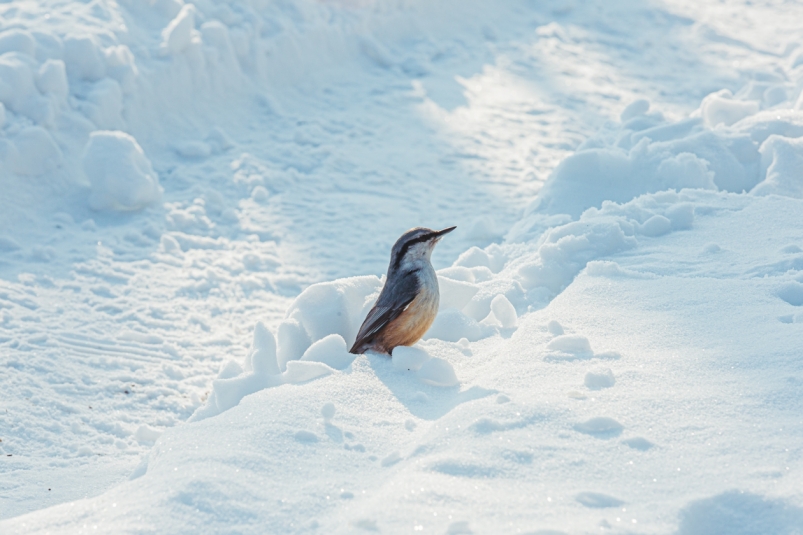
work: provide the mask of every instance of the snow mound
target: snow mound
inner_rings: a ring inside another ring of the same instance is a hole
[[[400,370],[418,371],[424,363],[432,358],[427,352],[420,348],[414,347],[399,346],[393,350],[392,362],[395,369]]]
[[[353,362],[355,355],[350,353],[342,336],[338,334],[331,334],[313,343],[305,352],[300,360],[302,361],[321,362],[335,369],[341,370],[346,368]]]
[[[800,177],[799,170],[803,168],[803,138],[791,138],[775,134],[771,134],[761,145],[759,151],[761,155],[761,167],[765,178],[749,192],[754,195],[768,195],[773,194],[799,198],[803,198],[803,181]]]
[[[791,100],[784,86],[752,83],[734,96],[728,89],[712,93],[703,100],[699,109],[688,117],[674,122],[668,121],[659,112],[649,112],[649,102],[642,100],[636,101],[621,114],[621,123],[611,123],[582,144],[576,152],[561,162],[547,180],[537,198],[528,209],[525,218],[514,226],[507,238],[514,241],[531,239],[560,220],[561,215],[577,220],[586,209],[600,207],[607,201],[623,203],[647,193],[688,188],[751,193],[755,195],[777,194],[797,198],[803,197],[803,178],[791,170],[799,167],[803,158],[803,111]],[[658,236],[670,231],[665,219],[645,223],[642,230],[645,235]],[[669,218],[675,229],[677,222]]]
[[[452,342],[456,342],[462,338],[466,338],[470,341],[477,341],[492,334],[495,331],[490,327],[485,325],[481,325],[475,320],[459,310],[453,309],[447,309],[439,312],[430,328],[424,336],[424,339],[434,338]]]
[[[444,359],[433,357],[423,363],[417,372],[418,378],[422,381],[433,386],[450,387],[457,385],[459,382],[452,365]]]
[[[96,210],[114,210],[125,211],[138,210],[160,199],[163,190],[159,184],[159,180],[143,150],[131,135],[118,131],[96,131],[91,134],[83,156],[83,167],[91,185],[90,206]]]
[[[337,334],[346,346],[353,343],[362,321],[375,300],[381,285],[380,279],[375,276],[362,276],[311,285],[297,297],[288,310],[285,321],[278,326],[278,357],[280,369],[286,367],[288,362],[302,358],[313,343],[333,334]],[[315,349],[314,354],[318,355],[321,349]]]
[[[233,408],[246,396],[267,388],[275,387],[286,383],[295,384],[305,383],[350,367],[356,357],[348,348],[369,309],[374,303],[382,282],[374,276],[348,278],[311,285],[290,304],[285,320],[278,325],[278,341],[261,321],[255,325],[252,343],[243,365],[230,361],[221,367],[206,403],[195,411],[189,421],[199,421]],[[432,386],[449,387],[459,384],[454,368],[446,359],[432,356],[424,350],[416,347],[399,347],[394,349],[392,360],[394,369],[414,371],[422,382]],[[442,310],[426,337],[455,342],[464,350],[468,343],[496,332],[494,328],[480,324],[456,309]],[[517,316],[514,307],[502,294],[498,294],[491,306],[509,328],[515,325]],[[464,304],[479,290],[472,285],[458,284],[451,289],[464,295],[458,300]]]

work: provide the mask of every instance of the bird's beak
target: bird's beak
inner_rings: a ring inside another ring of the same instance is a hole
[[[439,231],[436,231],[434,237],[439,239],[440,238],[444,235],[449,233],[454,230],[457,226],[452,226]]]

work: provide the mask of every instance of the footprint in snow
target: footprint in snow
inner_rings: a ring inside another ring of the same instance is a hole
[[[361,519],[351,523],[355,527],[366,531],[377,532],[379,531],[376,520],[368,519]]]
[[[324,404],[321,410],[321,413],[325,421],[331,421],[336,413],[336,409],[334,403],[329,402]]]
[[[619,422],[609,417],[595,417],[583,422],[574,425],[574,429],[579,432],[600,438],[612,438],[621,434],[624,428]]]
[[[621,441],[626,445],[632,448],[637,450],[646,451],[652,448],[654,444],[648,440],[642,437],[634,437]]]
[[[300,430],[295,433],[294,437],[296,441],[303,443],[313,443],[318,442],[318,438],[316,434],[309,431],[304,430]]]
[[[475,479],[486,479],[499,477],[505,473],[504,470],[494,465],[487,465],[470,462],[457,459],[446,459],[433,464],[429,467],[432,471],[451,476]]]
[[[470,535],[474,533],[470,528],[467,521],[457,521],[459,522],[454,522],[449,525],[446,532],[447,535]]]
[[[471,427],[479,434],[489,434],[493,432],[505,430],[505,426],[499,422],[490,418],[484,417],[477,420]]]
[[[528,451],[512,450],[503,450],[500,455],[507,460],[514,462],[514,463],[523,465],[532,463],[534,457],[533,453]]]
[[[589,508],[602,508],[617,507],[623,505],[623,501],[611,496],[605,494],[593,492],[582,492],[575,496],[576,501]]]
[[[388,467],[393,465],[397,463],[403,459],[399,453],[399,452],[392,452],[381,461],[381,467]]]
[[[803,323],[803,311],[793,315],[786,315],[778,317],[779,321],[786,324],[798,324]]]
[[[324,421],[325,432],[330,439],[338,443],[343,442],[344,437],[344,433],[339,427],[332,424],[331,421],[334,417],[336,410],[335,405],[329,401],[328,403],[324,404],[321,411]]]
[[[343,434],[342,430],[338,427],[327,422],[325,424],[325,431],[328,437],[335,442],[339,443],[343,442]]]
[[[796,281],[789,281],[778,288],[776,295],[784,301],[793,306],[803,306],[803,284]]]

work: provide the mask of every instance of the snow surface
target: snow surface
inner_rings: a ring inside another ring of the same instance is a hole
[[[54,1],[0,4],[0,533],[541,533],[803,534],[803,192],[803,5],[791,2],[602,1],[244,0]],[[433,254],[442,295],[440,313],[422,342],[387,357],[346,352],[381,287],[391,244],[408,227],[455,225]]]

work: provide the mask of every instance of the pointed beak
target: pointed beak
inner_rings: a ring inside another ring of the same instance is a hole
[[[435,237],[440,238],[444,235],[449,233],[454,230],[457,226],[452,226],[439,231],[435,232]]]
[[[450,228],[446,228],[435,233],[436,234],[439,236],[443,236],[444,234],[448,234],[452,231],[458,227],[448,227]]]

